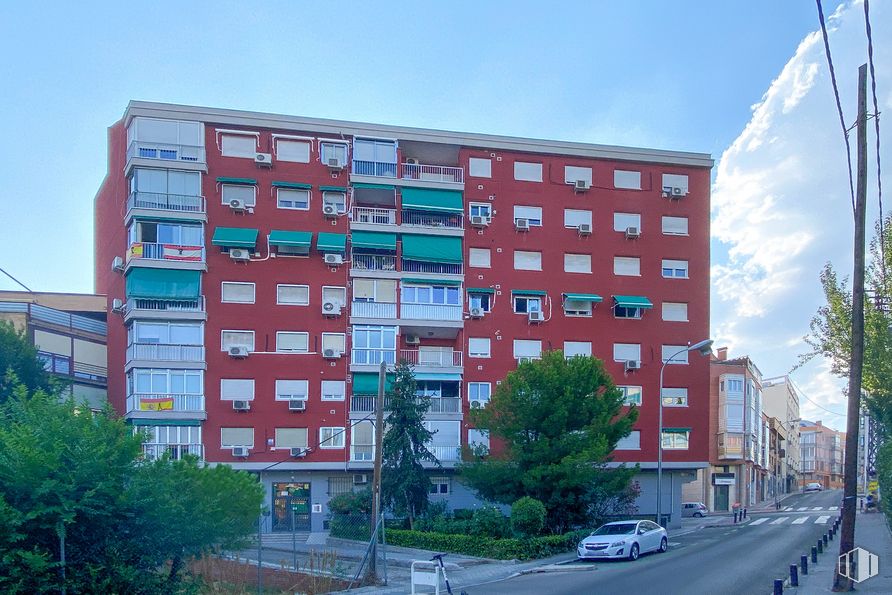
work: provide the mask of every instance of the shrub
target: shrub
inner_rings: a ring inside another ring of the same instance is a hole
[[[474,511],[470,528],[470,534],[477,536],[481,536],[495,538],[500,538],[508,535],[509,524],[507,519],[498,508],[491,506],[484,506]]]
[[[371,490],[366,489],[361,491],[343,493],[331,499],[329,503],[329,508],[331,515],[329,526],[331,536],[345,539],[366,540],[370,539]]]
[[[453,512],[453,517],[457,520],[471,520],[473,516],[473,510],[469,509],[455,509]]]
[[[532,537],[540,534],[545,524],[546,514],[546,510],[542,501],[526,496],[519,499],[512,504],[510,522],[515,533],[525,537]]]
[[[343,493],[336,496],[329,501],[328,507],[332,514],[351,514],[362,513],[369,514],[371,510],[372,501],[370,488],[362,490]]]
[[[527,560],[545,557],[562,553],[572,550],[583,536],[587,535],[590,531],[576,531],[565,534],[525,539],[508,538],[504,539],[496,539],[480,536],[462,535],[402,530],[389,530],[387,534],[387,542],[392,545],[455,553],[472,556],[504,560]]]

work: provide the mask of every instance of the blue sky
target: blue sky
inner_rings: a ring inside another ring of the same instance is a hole
[[[0,175],[7,185],[0,235],[0,265],[37,291],[92,291],[92,200],[106,170],[106,128],[120,117],[130,98],[438,128],[712,153],[717,160],[744,134],[757,105],[818,23],[813,2],[751,1],[744,4],[703,0],[680,2],[457,2],[425,3],[239,2],[67,3],[19,5],[0,20],[0,78],[3,82],[0,157]],[[714,291],[713,322],[731,348],[759,355],[758,323],[770,320],[769,313],[749,310],[731,295],[736,281],[718,271],[726,291]],[[755,266],[754,279],[772,274],[746,248],[746,242],[724,223],[713,246],[713,264],[741,270]],[[821,261],[835,258],[832,252],[816,254],[802,270],[816,308],[815,281]],[[853,19],[840,30],[838,43],[854,46],[864,27]],[[836,113],[822,101],[811,115],[832,131]],[[807,329],[800,320],[783,325],[790,337],[801,336]],[[821,76],[811,88],[828,98],[829,85]],[[875,21],[876,40],[890,39],[888,28]],[[726,183],[721,205],[734,204]],[[766,375],[783,374],[787,369],[764,367]],[[812,47],[807,58],[824,69]],[[16,287],[0,277],[0,290]],[[815,121],[808,121],[798,131],[806,134]],[[731,160],[726,180],[736,171]],[[841,66],[848,68],[841,46]]]

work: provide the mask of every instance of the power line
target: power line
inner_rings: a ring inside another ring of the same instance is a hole
[[[0,267],[0,271],[16,283],[22,287],[30,293],[35,293],[30,288],[6,271]]]
[[[877,175],[877,179],[879,214],[880,246],[881,260],[881,271],[885,283],[886,271],[885,249],[884,234],[884,217],[882,197],[882,183],[880,149],[880,114],[878,106],[876,87],[876,80],[873,56],[872,29],[870,24],[869,7],[869,0],[864,0],[864,6],[866,33],[868,45],[868,59],[871,81],[872,100],[873,102],[876,143]]]
[[[830,410],[824,407],[808,397],[798,384],[790,376],[789,378],[790,382],[794,385],[797,393],[803,397],[813,405],[818,408],[830,414],[838,416],[844,417],[847,415],[844,413],[838,413]]]

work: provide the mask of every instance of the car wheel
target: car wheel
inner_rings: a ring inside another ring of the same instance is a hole
[[[668,541],[666,537],[662,537],[660,545],[658,552],[662,553],[666,552],[668,549]]]
[[[699,512],[698,512],[693,515],[693,516],[698,518],[702,518],[703,516],[703,514]]]
[[[639,556],[639,546],[637,543],[633,543],[631,546],[628,558],[632,561],[637,560]]]

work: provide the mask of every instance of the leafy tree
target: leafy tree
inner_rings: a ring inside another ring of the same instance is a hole
[[[513,503],[511,507],[511,515],[510,520],[512,528],[516,533],[525,537],[533,537],[539,535],[544,527],[547,513],[543,504],[536,499],[524,496]]]
[[[0,321],[0,404],[12,395],[14,388],[21,384],[30,392],[38,390],[50,391],[52,387],[51,380],[37,356],[37,348],[28,341],[24,330],[17,330],[10,321]]]
[[[471,418],[475,427],[486,430],[504,444],[504,454],[498,457],[476,456],[475,460],[460,466],[464,481],[484,499],[509,504],[526,495],[543,502],[547,512],[547,524],[552,532],[561,533],[572,527],[590,524],[601,503],[626,487],[635,471],[627,468],[607,469],[605,465],[618,440],[629,434],[638,414],[634,407],[622,414],[623,397],[598,359],[582,356],[565,359],[561,350],[544,353],[541,360],[522,364],[503,381],[486,408],[472,410]]]
[[[397,515],[408,517],[411,528],[415,517],[423,513],[427,506],[431,482],[422,462],[427,462],[439,466],[439,461],[426,446],[433,434],[423,425],[424,417],[430,406],[430,398],[425,395],[416,395],[417,387],[412,368],[404,360],[396,365],[394,380],[389,394],[389,413],[385,421],[385,432],[382,443],[382,502]]]

